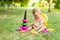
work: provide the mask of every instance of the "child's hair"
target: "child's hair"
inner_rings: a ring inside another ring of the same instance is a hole
[[[40,14],[40,9],[36,8],[33,9],[33,15],[35,12],[39,12]]]

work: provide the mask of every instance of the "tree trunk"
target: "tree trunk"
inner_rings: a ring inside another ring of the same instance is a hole
[[[52,7],[51,9],[52,5],[52,0],[49,0],[49,5],[48,12],[52,12],[51,11]]]
[[[0,3],[0,8],[1,6],[1,1]]]
[[[4,3],[4,10],[7,10],[7,5],[8,4]]]

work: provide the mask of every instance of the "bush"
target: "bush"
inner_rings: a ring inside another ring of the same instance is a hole
[[[28,4],[29,0],[19,0],[21,5],[21,7],[26,7]]]
[[[33,7],[37,4],[35,3],[33,3],[32,6]]]
[[[60,9],[60,0],[57,0],[55,6],[55,8]]]

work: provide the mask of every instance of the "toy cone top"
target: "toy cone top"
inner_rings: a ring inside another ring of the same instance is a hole
[[[23,21],[22,19],[23,23],[27,22],[27,17],[26,19],[27,15],[27,11],[25,10],[24,18]]]
[[[27,11],[25,10],[24,18],[26,21],[26,15]]]

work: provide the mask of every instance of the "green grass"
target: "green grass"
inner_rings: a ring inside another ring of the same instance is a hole
[[[45,9],[41,9],[48,17],[48,23],[49,23],[47,27],[47,28],[51,28],[55,30],[50,34],[42,33],[37,34],[39,35],[31,35],[29,32],[29,31],[26,33],[22,34],[15,30],[17,28],[21,25],[22,21],[21,21],[23,18],[24,9],[18,9],[16,10],[15,8],[15,10],[1,11],[0,12],[0,40],[60,40],[60,11],[56,9],[51,12],[47,12],[47,10]],[[28,25],[31,23],[33,18],[31,17],[33,17],[32,12],[32,10],[30,9],[28,9],[27,16],[28,21]]]

